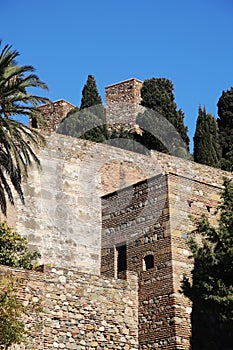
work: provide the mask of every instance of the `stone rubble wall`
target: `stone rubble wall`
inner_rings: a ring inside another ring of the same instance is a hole
[[[63,118],[65,118],[68,112],[75,107],[74,105],[62,99],[61,100],[55,101],[48,104],[43,105],[39,107],[38,108],[42,114],[46,122],[47,126],[46,130],[44,130],[44,126],[42,125],[37,125],[37,128],[44,131],[49,133],[55,131],[57,131],[56,130],[60,124]],[[34,126],[32,120],[30,120],[30,126]]]
[[[14,347],[14,349],[25,350],[45,350],[49,349],[80,350],[138,350],[138,289],[137,278],[135,274],[127,273],[127,280],[116,280],[94,275],[80,273],[75,270],[45,267],[44,272],[28,271],[0,266],[0,275],[9,273],[23,281],[19,294],[24,304],[30,311],[26,321],[26,327],[30,334],[27,344]],[[33,303],[38,303],[41,309],[33,312],[30,308]]]

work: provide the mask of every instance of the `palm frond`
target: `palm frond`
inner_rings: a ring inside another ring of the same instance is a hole
[[[48,98],[36,95],[31,92],[31,88],[38,88],[48,90],[47,85],[39,79],[35,73],[34,67],[29,65],[21,66],[17,64],[16,60],[19,55],[17,51],[13,50],[11,46],[5,45],[0,54],[0,206],[3,213],[6,214],[7,203],[6,196],[10,203],[14,204],[12,188],[13,187],[23,203],[24,199],[21,185],[22,177],[28,177],[28,167],[33,163],[40,167],[39,160],[35,152],[36,148],[45,144],[43,136],[37,131],[28,127],[21,123],[11,118],[18,115],[27,116],[43,124],[43,117],[38,107],[42,104],[50,102]],[[30,93],[27,91],[30,87]]]

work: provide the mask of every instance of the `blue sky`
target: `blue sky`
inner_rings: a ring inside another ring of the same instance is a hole
[[[10,44],[21,53],[19,63],[33,65],[39,77],[49,85],[48,97],[53,100],[63,98],[76,105],[80,104],[81,92],[88,74],[94,74],[98,88],[104,102],[104,87],[111,84],[133,77],[143,80],[153,77],[164,77],[173,81],[176,104],[185,112],[185,123],[189,128],[189,136],[193,138],[197,116],[198,106],[206,106],[207,112],[217,115],[217,102],[223,90],[229,89],[233,84],[233,0],[98,0],[88,0],[84,1],[74,0],[0,0],[1,27],[0,36],[4,44]]]

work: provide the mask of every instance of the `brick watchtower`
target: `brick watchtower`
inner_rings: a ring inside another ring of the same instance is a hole
[[[183,170],[178,165],[175,157],[171,157],[173,171],[178,166],[178,173],[168,172],[159,174],[113,193],[108,194],[102,197],[102,244],[101,273],[107,277],[125,279],[129,270],[137,273],[139,285],[138,296],[139,305],[138,314],[139,350],[190,350],[192,304],[180,292],[183,275],[189,276],[192,268],[192,261],[188,258],[190,254],[187,244],[187,232],[191,232],[193,225],[191,217],[200,218],[203,212],[214,226],[217,222],[217,208],[219,204],[221,187],[221,178],[216,178],[217,170],[213,176],[208,175],[215,170],[213,169],[182,160]],[[165,171],[165,161],[162,166]]]
[[[107,124],[111,125],[118,124],[122,124],[131,126],[135,125],[136,119],[138,113],[141,109],[140,105],[141,97],[141,89],[143,82],[134,78],[133,78],[111,85],[110,85],[105,88],[106,92],[106,116]]]

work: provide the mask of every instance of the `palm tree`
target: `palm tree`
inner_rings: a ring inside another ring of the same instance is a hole
[[[49,103],[48,99],[43,97],[37,96],[27,90],[33,88],[41,88],[47,90],[47,86],[34,74],[34,68],[31,66],[21,66],[16,63],[16,59],[19,55],[18,51],[12,50],[12,46],[6,45],[0,53],[0,204],[1,210],[6,216],[7,202],[7,198],[11,204],[14,204],[13,188],[15,189],[21,200],[24,204],[24,198],[21,185],[22,179],[28,175],[28,168],[34,161],[39,167],[40,163],[35,153],[34,148],[46,143],[44,139],[35,129],[30,128],[18,121],[12,119],[12,117],[19,116],[27,116],[41,122],[43,117],[37,107],[42,103]]]

